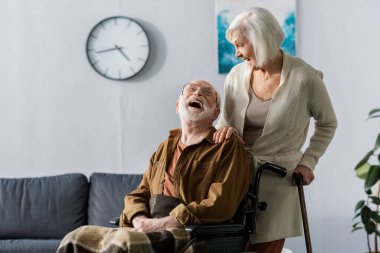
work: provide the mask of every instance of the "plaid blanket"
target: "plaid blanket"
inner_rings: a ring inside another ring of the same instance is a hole
[[[111,228],[90,225],[86,226],[83,226],[67,234],[62,241],[56,253],[115,253],[134,252],[138,253],[149,252],[163,253],[178,252],[188,253],[196,251],[191,245],[189,248],[190,236],[184,229],[177,228],[165,230],[161,232],[157,232],[145,233],[133,231],[129,228],[125,227],[121,228]]]

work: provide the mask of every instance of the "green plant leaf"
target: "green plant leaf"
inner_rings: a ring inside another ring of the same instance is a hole
[[[351,232],[354,232],[358,230],[363,229],[363,227],[355,227],[357,228],[353,228]]]
[[[374,154],[374,150],[373,149],[369,151],[363,158],[355,167],[355,171],[356,170],[366,163],[367,163],[370,157]]]
[[[380,178],[380,166],[371,166],[367,174],[365,181],[365,191],[368,191],[373,185],[377,183]]]
[[[359,224],[363,224],[362,223],[360,220],[358,223],[357,221],[354,225],[353,223],[353,228],[357,227]]]
[[[378,157],[379,163],[380,161],[380,155],[379,153]]]
[[[372,114],[379,112],[380,112],[380,108],[376,108],[374,109],[373,109],[370,111],[368,116],[372,116]]]
[[[364,180],[366,177],[370,167],[371,167],[371,164],[370,164],[366,162],[366,163],[363,164],[363,165],[356,169],[356,176],[359,178]]]
[[[375,144],[374,150],[375,148],[375,150],[379,148],[380,146],[380,133],[377,137]]]
[[[365,224],[369,223],[371,216],[371,209],[369,207],[365,206],[361,209],[361,219],[364,225],[367,225]]]
[[[380,232],[377,230],[375,230],[376,235],[379,237],[380,237]]]
[[[366,226],[364,226],[367,233],[370,234],[374,233],[376,230],[376,226],[374,222],[370,221],[369,222],[364,225]]]
[[[369,189],[365,192],[369,195],[373,194],[372,193],[371,189]]]
[[[374,196],[370,196],[368,197],[372,199],[372,203],[377,204],[375,205],[380,205],[380,198]]]
[[[380,216],[377,212],[373,211],[371,213],[371,217],[376,223],[380,223]]]
[[[362,200],[360,201],[356,204],[355,210],[355,213],[365,205],[365,201],[364,200]]]
[[[379,117],[380,117],[380,114],[377,114],[380,112],[380,108],[376,108],[374,109],[373,109],[369,112],[368,117],[368,119],[367,120],[372,118]]]
[[[359,212],[353,217],[352,221],[353,220],[360,216],[361,213]]]

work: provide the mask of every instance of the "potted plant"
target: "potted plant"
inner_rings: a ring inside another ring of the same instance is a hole
[[[352,232],[363,229],[365,230],[367,239],[367,244],[369,252],[374,252],[379,253],[378,244],[378,237],[380,237],[380,232],[377,225],[380,223],[380,212],[379,208],[380,204],[380,132],[377,136],[374,146],[355,167],[356,176],[364,180],[364,190],[366,194],[366,199],[360,201],[356,204],[354,222]],[[380,117],[380,108],[377,108],[370,111],[367,120]],[[370,236],[373,236],[373,240],[372,245],[370,240]],[[374,251],[372,251],[371,245],[374,246]],[[374,193],[372,188],[376,189]],[[377,184],[377,188],[373,186]]]

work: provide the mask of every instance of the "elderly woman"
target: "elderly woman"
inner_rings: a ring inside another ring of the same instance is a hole
[[[303,175],[303,183],[307,185],[312,182],[314,178],[313,171],[319,159],[326,150],[334,135],[337,125],[336,117],[327,91],[323,81],[323,74],[300,59],[289,55],[282,51],[280,47],[284,39],[284,34],[278,22],[270,12],[262,8],[253,8],[240,14],[233,20],[226,33],[227,40],[235,46],[236,56],[244,61],[233,68],[225,79],[225,95],[223,111],[218,123],[218,130],[214,135],[214,140],[218,143],[234,134],[240,135],[245,143],[248,156],[253,172],[262,164],[266,162],[272,162],[287,168],[288,172],[286,179],[279,178],[269,173],[264,173],[261,181],[260,192],[260,198],[268,203],[269,209],[259,213],[257,219],[257,233],[251,236],[247,249],[262,253],[267,252],[273,253],[281,252],[286,238],[302,235],[301,218],[298,199],[297,190],[292,181],[292,174],[295,170]],[[311,116],[315,122],[315,131],[304,153],[301,149],[305,142]]]

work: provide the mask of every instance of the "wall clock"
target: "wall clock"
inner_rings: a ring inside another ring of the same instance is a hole
[[[150,50],[150,45],[149,38],[146,32],[140,24],[131,18],[120,16],[113,16],[105,19],[96,24],[89,34],[87,39],[86,48],[87,57],[90,64],[96,72],[105,77],[114,80],[126,80],[138,74],[144,67],[148,61]]]

